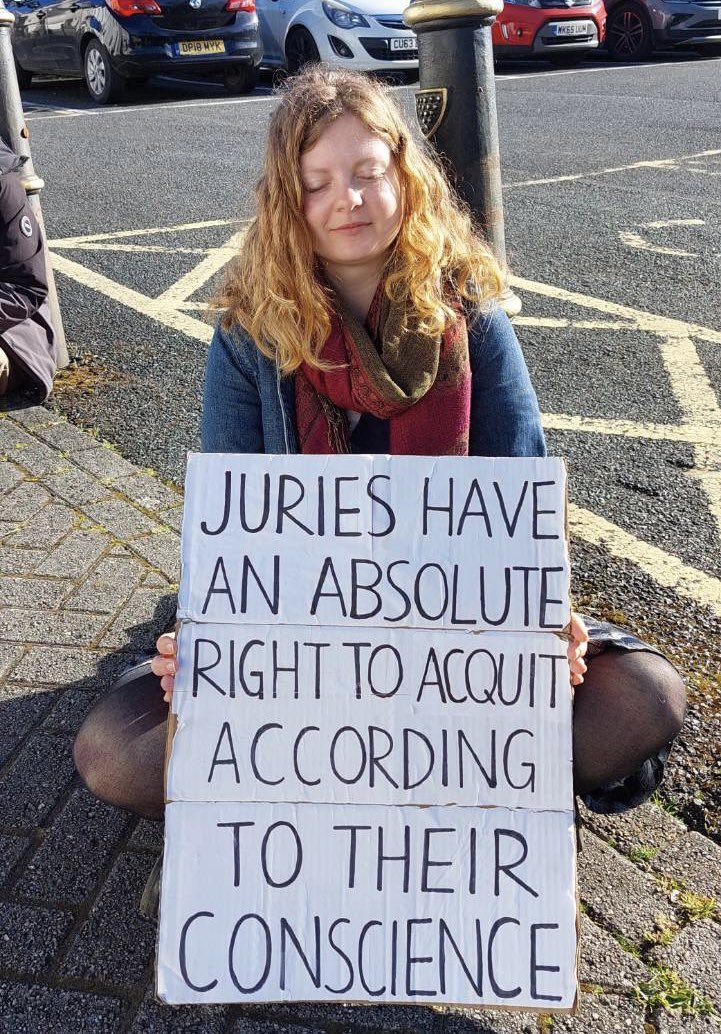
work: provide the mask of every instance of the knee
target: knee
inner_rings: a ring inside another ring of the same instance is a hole
[[[650,721],[657,731],[659,741],[663,743],[671,742],[681,731],[686,711],[686,694],[683,680],[673,665],[660,655],[644,654],[642,668],[637,674],[637,689],[647,701]]]
[[[102,730],[97,727],[91,716],[80,729],[73,744],[73,755],[75,766],[86,788],[96,797],[108,803],[114,803],[112,789],[110,784],[107,751],[104,746]]]

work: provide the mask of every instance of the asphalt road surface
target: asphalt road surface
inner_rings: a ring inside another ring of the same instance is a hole
[[[567,72],[550,72],[542,66],[507,67],[496,79],[509,256],[523,310],[516,326],[539,394],[551,452],[566,457],[571,469],[570,513],[577,607],[628,624],[668,652],[688,677],[692,703],[689,721],[671,768],[668,795],[691,825],[721,840],[721,681],[717,659],[721,628],[721,270],[721,60],[675,54],[646,65],[627,67],[601,61]],[[233,251],[236,235],[250,216],[269,112],[275,103],[269,80],[250,98],[229,99],[219,86],[156,80],[121,108],[92,108],[80,83],[41,83],[25,93],[36,168],[47,182],[42,201],[73,364],[59,379],[55,403],[77,425],[94,430],[133,461],[181,482],[187,449],[196,449],[204,357],[211,328],[201,312]],[[411,109],[414,91],[406,86],[397,95]]]

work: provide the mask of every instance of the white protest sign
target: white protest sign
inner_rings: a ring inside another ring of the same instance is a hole
[[[574,827],[572,813],[463,808],[419,808],[294,804],[205,804],[180,802],[167,806],[163,904],[159,949],[159,996],[174,1003],[333,1000],[520,1005],[545,1009],[572,1007],[575,997],[576,922],[574,884]],[[186,853],[172,865],[169,855],[182,848]]]
[[[210,456],[190,456],[183,527],[178,670],[172,708],[176,725],[166,784],[166,838],[158,954],[158,994],[170,1003],[300,1000],[425,1001],[567,1010],[575,1004],[576,911],[569,671],[562,631],[570,619],[565,521],[565,468],[559,460],[394,457]]]
[[[166,791],[170,800],[293,801],[395,804],[453,804],[557,809],[571,809],[570,702],[565,644],[555,636],[516,633],[472,635],[463,632],[396,629],[301,628],[297,636],[275,626],[187,625],[180,629],[174,709],[178,720]]]
[[[188,459],[182,550],[183,570],[179,598],[179,616],[193,621],[431,627],[483,630],[561,630],[568,622],[568,568],[564,529],[566,474],[561,460],[525,458],[516,460],[369,456],[235,456],[195,454]]]

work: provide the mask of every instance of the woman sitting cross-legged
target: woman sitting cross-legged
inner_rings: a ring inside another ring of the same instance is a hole
[[[357,74],[314,68],[291,80],[271,118],[265,165],[257,190],[257,213],[230,269],[220,301],[224,313],[211,343],[206,372],[202,432],[204,450],[231,453],[383,453],[413,455],[544,456],[545,446],[537,402],[514,330],[497,304],[502,274],[430,154],[414,139],[385,86]],[[573,727],[575,787],[593,808],[618,811],[644,800],[660,782],[669,745],[681,727],[686,699],[679,674],[655,649],[613,626],[574,616],[568,653],[575,692]],[[90,790],[104,800],[152,819],[163,818],[163,770],[168,706],[176,668],[174,637],[161,636],[156,657],[125,674],[88,716],[75,741],[75,763]]]

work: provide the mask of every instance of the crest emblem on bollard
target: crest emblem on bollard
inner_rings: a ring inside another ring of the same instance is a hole
[[[198,9],[201,7],[202,1],[203,0],[189,0],[189,6],[194,9]]]
[[[427,139],[435,133],[443,119],[446,111],[448,96],[447,88],[417,90],[415,96],[417,118],[422,134]]]

